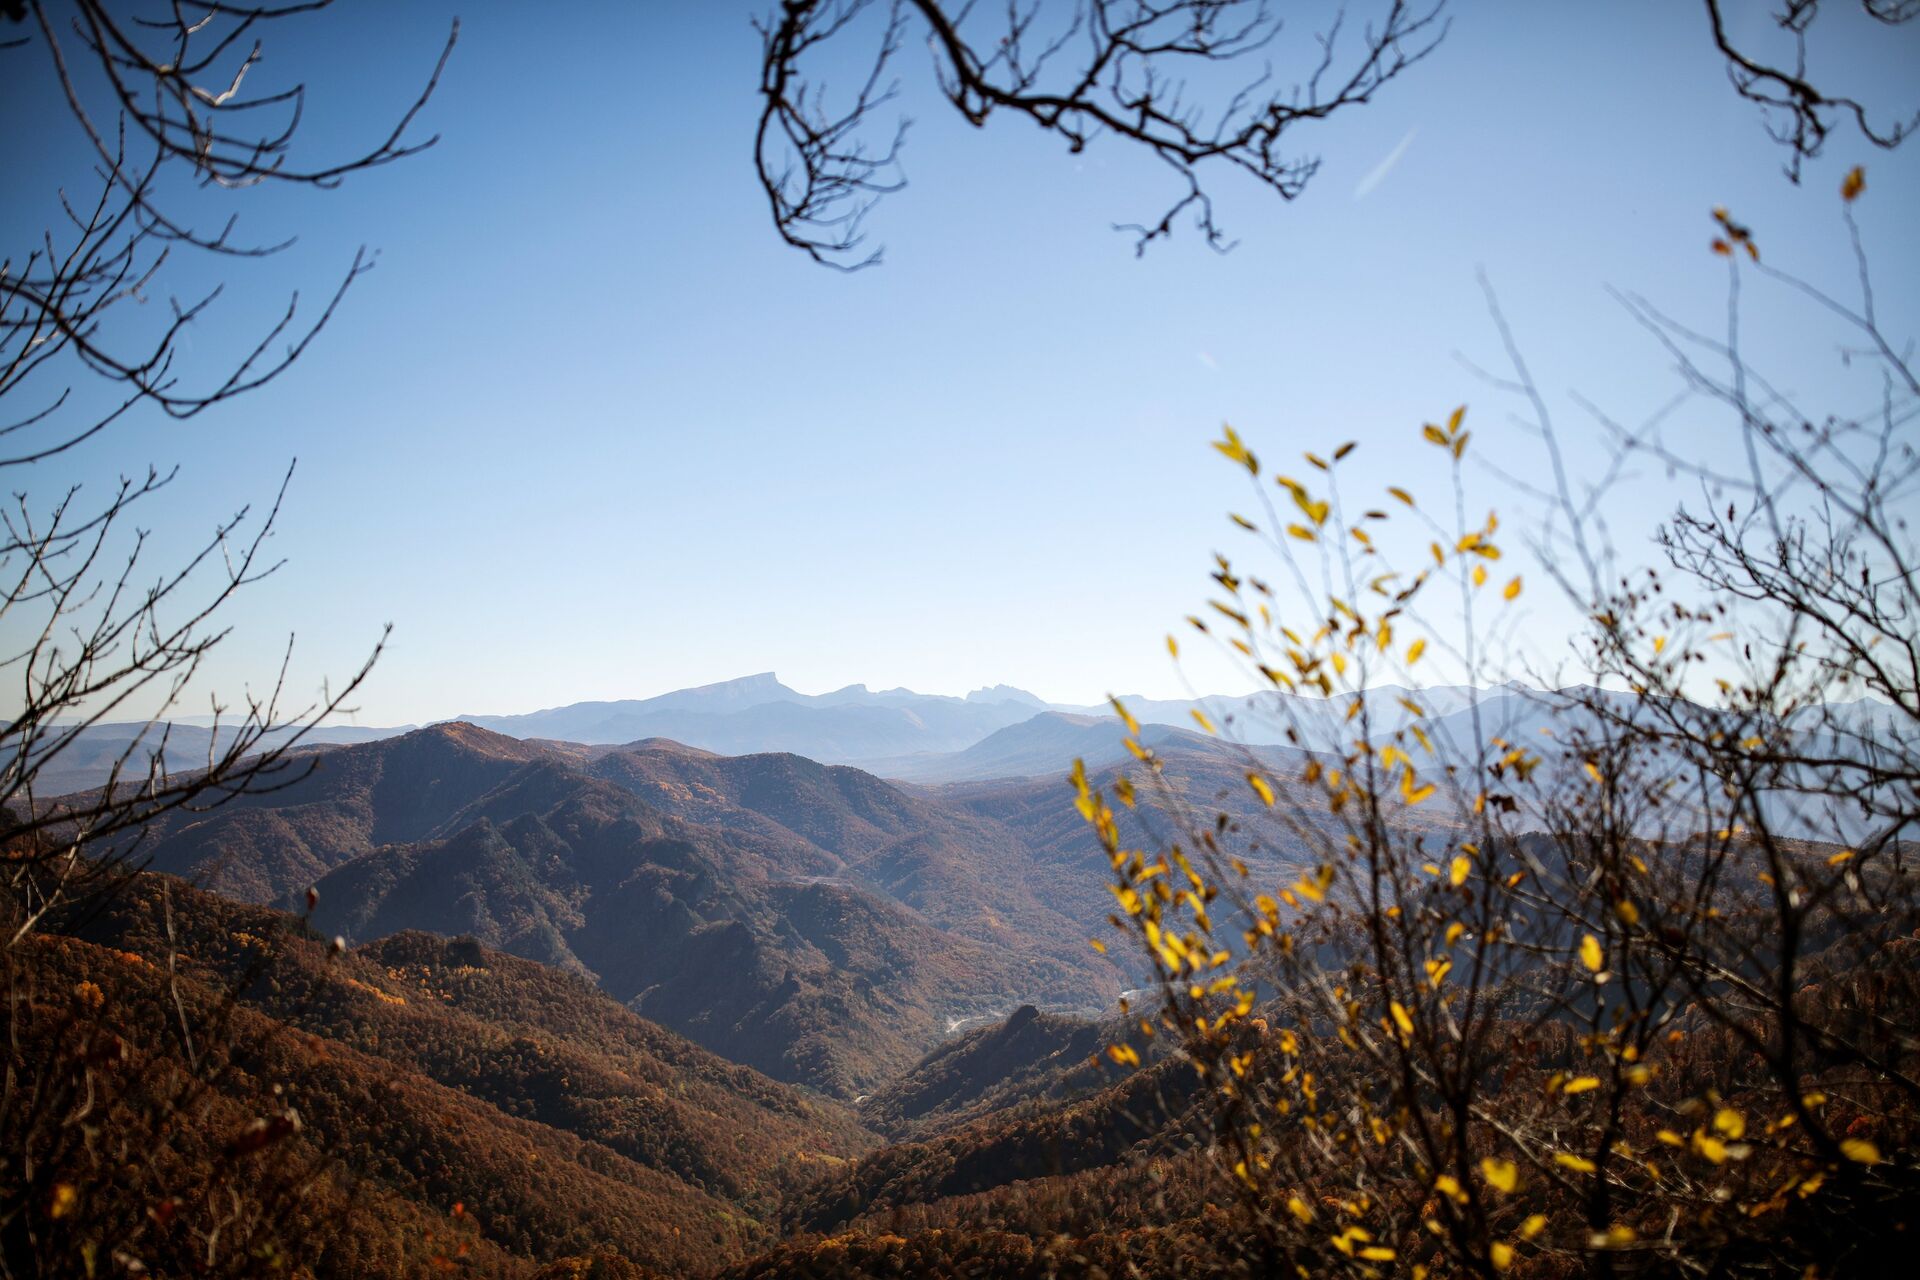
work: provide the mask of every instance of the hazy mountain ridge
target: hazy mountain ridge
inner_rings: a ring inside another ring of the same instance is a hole
[[[580,703],[519,715],[462,715],[460,719],[515,736],[541,736],[591,743],[629,742],[648,737],[664,737],[731,755],[783,750],[834,763],[908,750],[958,750],[997,728],[1025,718],[1046,705],[1029,693],[1003,686],[960,697],[921,694],[907,689],[871,691],[862,683],[814,696],[789,689],[770,672],[642,699]]]
[[[48,741],[41,743],[34,791],[43,796],[58,796],[105,786],[119,768],[118,785],[131,788],[145,782],[152,757],[158,757],[163,772],[181,773],[205,768],[210,756],[225,750],[235,737],[233,727],[195,723],[208,717],[182,717],[168,721],[109,722],[85,727],[64,740],[68,728],[56,724],[47,731]],[[416,726],[382,728],[326,724],[297,734],[302,746],[330,746],[368,742],[410,731]],[[296,730],[280,730],[263,735],[260,746],[267,750],[294,739]],[[48,754],[56,742],[60,745],[57,753]]]
[[[1084,735],[1081,754],[1106,760],[1120,740],[1111,706],[1052,703],[1010,685],[994,685],[959,697],[923,694],[902,688],[875,691],[860,683],[820,695],[799,694],[769,672],[642,699],[590,701],[514,715],[466,715],[454,718],[510,737],[607,746],[659,738],[728,756],[785,752],[915,782],[946,782],[1050,772],[1059,765],[1038,754],[1050,734],[1065,743],[1056,716],[1088,718],[1115,730]],[[1439,686],[1412,691],[1391,685],[1326,699],[1273,692],[1160,700],[1125,694],[1119,699],[1141,723],[1194,734],[1196,709],[1204,712],[1233,741],[1256,746],[1292,745],[1291,727],[1309,744],[1343,740],[1348,733],[1348,706],[1362,701],[1376,734],[1404,728],[1419,707],[1429,729],[1465,742],[1461,730],[1478,714],[1485,726],[1533,721],[1517,732],[1533,732],[1581,691],[1548,691],[1511,683],[1493,687]],[[150,742],[165,726],[102,724],[85,730],[45,765],[36,792],[51,795],[102,785],[113,762],[141,734]],[[1833,721],[1859,729],[1885,723],[1887,710],[1864,701],[1802,711],[1788,727],[1799,729],[1831,712]],[[177,770],[205,760],[208,730],[185,717],[174,724],[166,762]],[[321,748],[397,736],[412,729],[325,726],[309,732],[302,743]],[[1000,735],[1024,726],[1027,742]]]
[[[1117,716],[1048,711],[996,731],[964,750],[943,754],[924,754],[863,762],[862,767],[885,777],[912,782],[942,783],[1058,775],[1064,777],[1074,758],[1083,759],[1089,768],[1120,762],[1130,756],[1123,743],[1128,731]],[[1182,749],[1225,752],[1233,748],[1194,731],[1156,722],[1144,722],[1139,742],[1154,750]]]

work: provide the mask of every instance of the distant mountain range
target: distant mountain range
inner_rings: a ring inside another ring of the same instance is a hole
[[[1002,683],[958,697],[854,685],[822,695],[799,694],[769,672],[642,699],[584,702],[517,715],[466,714],[453,718],[509,737],[605,746],[660,738],[727,756],[787,752],[825,763],[850,764],[886,776],[925,783],[1053,773],[1076,754],[1095,759],[1117,758],[1121,737],[1111,707],[1050,703],[1029,692]],[[35,792],[51,796],[101,785],[131,745],[144,776],[145,751],[159,748],[165,725],[101,724],[79,734],[42,768]],[[1197,741],[1196,707],[1248,744],[1281,744],[1287,741],[1275,694],[1183,700],[1122,699],[1141,722],[1187,731],[1182,741]],[[164,758],[170,770],[192,769],[206,760],[213,734],[190,717],[172,723]],[[406,733],[414,727],[326,726],[303,739],[314,746],[366,742]],[[1335,726],[1344,720],[1345,702],[1291,699],[1287,711]],[[1394,689],[1367,695],[1383,716],[1404,721]],[[1437,711],[1464,700],[1465,690],[1422,693]]]
[[[940,783],[1030,777],[1062,773],[1062,765],[1080,757],[1091,768],[1119,762],[1126,757],[1126,727],[1110,710],[1105,716],[1046,711],[997,730],[962,750],[946,753],[927,753],[863,762],[863,767],[885,777],[919,783]],[[1157,750],[1179,747],[1206,752],[1221,750],[1219,743],[1195,731],[1157,723],[1143,724],[1142,744]]]
[[[317,885],[316,927],[356,945],[408,930],[462,937],[586,977],[628,1009],[773,1077],[849,1099],[875,1090],[956,1029],[1028,1004],[1057,1011],[1099,1012],[1146,977],[1139,955],[1100,956],[1089,945],[1112,908],[1107,860],[1072,806],[1063,762],[1081,754],[1099,786],[1138,766],[1121,746],[1117,722],[1045,711],[970,748],[966,779],[923,788],[781,752],[727,757],[656,738],[619,746],[516,739],[461,721],[314,753],[307,774],[267,792],[241,795],[209,812],[169,811],[144,831],[137,853],[150,866],[245,902],[292,906]],[[1239,822],[1263,817],[1240,750],[1189,731],[1149,725],[1143,735],[1161,758],[1163,782]],[[1245,855],[1253,874],[1278,879],[1311,854],[1284,823]],[[1275,761],[1277,804],[1304,817],[1324,802],[1288,782]],[[1120,816],[1125,840],[1149,848],[1162,838],[1146,808]]]
[[[804,695],[780,683],[771,672],[639,700],[582,703],[521,715],[464,715],[456,718],[511,736],[548,738],[594,744],[630,742],[656,736],[731,755],[784,750],[826,762],[843,763],[916,753],[944,753],[966,748],[993,732],[1050,708],[1033,694],[1003,686],[977,691],[964,698],[921,694],[903,689],[872,691],[859,684],[821,695]]]
[[[230,725],[217,729],[195,722],[198,717],[165,722],[111,722],[92,726],[67,735],[56,726],[49,739],[63,738],[56,753],[42,760],[35,776],[33,791],[44,798],[101,787],[116,776],[122,785],[137,785],[147,778],[150,759],[158,757],[170,773],[205,768],[210,757],[234,740]],[[409,731],[415,726],[376,728],[331,724],[310,730],[300,740],[310,745],[336,745],[374,741]],[[269,748],[287,740],[288,732],[268,735],[262,745]]]
[[[927,784],[1055,775],[1077,756],[1092,766],[1121,760],[1123,733],[1111,707],[1053,704],[1019,688],[999,684],[957,697],[854,685],[825,694],[803,695],[765,673],[643,699],[578,703],[519,715],[464,715],[455,719],[511,738],[601,746],[664,740],[726,756],[789,753],[824,763],[853,765],[882,777]],[[1194,713],[1201,710],[1229,741],[1249,746],[1323,748],[1353,736],[1352,704],[1361,702],[1376,737],[1404,728],[1418,714],[1425,733],[1445,757],[1460,759],[1464,752],[1447,748],[1497,737],[1537,745],[1570,734],[1575,700],[1595,690],[1545,691],[1512,683],[1488,688],[1445,686],[1411,690],[1390,686],[1325,699],[1272,692],[1168,701],[1123,695],[1122,703],[1146,728],[1147,745],[1202,750],[1217,740],[1200,735]],[[100,785],[131,744],[144,777],[144,752],[159,742],[160,726],[107,724],[84,731],[44,765],[34,791],[45,797]],[[207,759],[212,731],[183,721],[172,726],[165,753],[170,769],[192,769]],[[410,730],[328,725],[305,739],[315,746],[368,742]],[[1819,710],[1827,723],[1870,728],[1892,711],[1865,701]],[[1815,729],[1811,712],[1793,724],[1801,732]]]
[[[268,793],[241,796],[210,813],[169,813],[150,826],[139,852],[152,866],[252,903],[292,903],[318,885],[317,927],[357,943],[408,929],[462,936],[586,976],[633,1010],[772,1076],[851,1098],[908,1066],[956,1021],[1011,1008],[1023,1001],[1096,1010],[1110,1003],[1129,978],[1086,945],[1094,924],[1081,909],[1105,878],[1089,839],[1032,845],[981,807],[905,791],[868,774],[780,753],[729,758],[657,741],[616,747],[517,740],[459,721],[389,739],[324,751],[306,777]],[[1065,787],[1051,782],[1052,807],[1067,809]]]

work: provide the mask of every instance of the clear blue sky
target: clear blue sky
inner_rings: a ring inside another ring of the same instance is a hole
[[[1729,90],[1695,3],[1457,3],[1447,44],[1369,105],[1297,139],[1326,165],[1296,204],[1220,174],[1215,191],[1239,249],[1221,257],[1187,234],[1139,259],[1109,224],[1157,211],[1166,176],[1110,141],[1078,157],[1011,118],[974,132],[925,95],[924,54],[906,51],[909,188],[874,215],[887,265],[849,278],[814,267],[775,238],[750,166],[759,49],[747,5],[341,4],[298,49],[269,47],[264,71],[310,78],[312,144],[345,148],[381,132],[433,60],[451,13],[463,19],[460,46],[423,126],[444,136],[430,153],[317,196],[250,195],[240,208],[261,236],[299,232],[299,248],[243,276],[194,349],[220,353],[298,284],[319,293],[364,241],[381,259],[310,354],[272,388],[182,427],[146,418],[43,469],[35,493],[156,463],[182,466],[179,484],[146,515],[163,559],[300,460],[274,548],[289,564],[231,610],[235,632],[207,676],[227,691],[269,674],[290,630],[302,689],[352,666],[389,620],[394,641],[361,700],[363,723],[386,724],[641,695],[771,668],[805,692],[856,682],[950,693],[1004,680],[1065,701],[1178,690],[1159,638],[1205,598],[1209,551],[1236,545],[1222,513],[1244,504],[1232,471],[1205,446],[1227,420],[1272,460],[1354,438],[1358,471],[1381,484],[1419,477],[1418,424],[1464,401],[1492,445],[1508,408],[1455,358],[1499,362],[1474,272],[1484,266],[1568,426],[1583,424],[1562,393],[1578,389],[1631,419],[1672,389],[1664,359],[1605,289],[1643,291],[1680,317],[1717,323],[1726,274],[1706,250],[1712,205],[1730,205],[1781,264],[1842,288],[1849,270],[1834,192],[1847,166],[1866,163],[1871,187],[1859,206],[1895,335],[1914,334],[1920,144],[1890,156],[1843,131],[1795,189],[1752,109]],[[16,80],[1,89],[7,117],[48,123],[0,140],[11,239],[34,213],[23,194],[77,154],[39,86]],[[1859,41],[1836,10],[1829,57],[1877,101],[1913,107],[1920,31]],[[1638,540],[1672,495],[1653,479],[1616,527]],[[1789,359],[1803,334],[1762,324],[1755,341]],[[1540,592],[1536,630],[1566,625]]]

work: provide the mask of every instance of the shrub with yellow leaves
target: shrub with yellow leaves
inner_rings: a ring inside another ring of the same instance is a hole
[[[1751,228],[1714,211],[1735,304],[1755,278],[1839,317],[1883,391],[1875,413],[1824,418],[1787,409],[1740,354],[1737,304],[1725,343],[1707,345],[1642,302],[1629,302],[1705,400],[1698,452],[1674,452],[1654,430],[1615,429],[1608,478],[1577,490],[1551,415],[1493,304],[1514,374],[1546,449],[1543,505],[1510,521],[1468,513],[1477,448],[1464,406],[1420,428],[1439,495],[1393,484],[1380,500],[1350,479],[1355,445],[1305,455],[1303,476],[1272,476],[1232,428],[1218,446],[1253,485],[1257,515],[1232,518],[1282,570],[1274,583],[1218,555],[1210,610],[1187,623],[1263,689],[1230,715],[1194,713],[1202,729],[1241,753],[1255,805],[1205,806],[1184,792],[1119,705],[1136,763],[1121,803],[1155,806],[1176,838],[1133,848],[1101,789],[1076,765],[1076,804],[1109,856],[1117,925],[1159,977],[1159,1024],[1204,1082],[1223,1183],[1237,1197],[1249,1252],[1298,1275],[1609,1274],[1623,1260],[1665,1274],[1812,1268],[1874,1274],[1920,1206],[1913,1138],[1920,1121],[1920,898],[1902,848],[1920,814],[1920,551],[1907,517],[1920,477],[1912,430],[1920,380],[1875,319],[1870,291],[1850,307],[1762,262]],[[1524,575],[1494,567],[1529,549],[1577,633],[1578,680],[1529,694],[1504,685]],[[1662,566],[1633,568],[1607,537],[1608,481],[1645,455],[1698,482],[1704,506],[1683,506],[1654,532]],[[1305,851],[1296,868],[1267,883],[1247,851],[1257,844]],[[1856,247],[1857,169],[1840,205]],[[1719,356],[1733,374],[1694,365],[1695,349]],[[1246,745],[1249,722],[1285,747]]]

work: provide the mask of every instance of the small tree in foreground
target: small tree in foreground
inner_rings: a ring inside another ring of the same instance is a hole
[[[384,140],[366,151],[314,164],[300,146],[305,85],[258,89],[264,42],[273,29],[326,6],[158,5],[130,15],[93,1],[33,2],[0,9],[0,73],[43,82],[48,118],[71,130],[88,164],[87,185],[51,193],[46,231],[0,258],[0,472],[14,481],[12,502],[0,515],[0,673],[9,682],[0,741],[0,952],[20,941],[44,914],[105,869],[98,856],[113,848],[122,863],[147,822],[173,808],[205,806],[276,777],[303,733],[342,707],[372,666],[372,659],[342,685],[305,704],[286,697],[286,670],[235,708],[213,705],[215,724],[201,759],[170,745],[171,717],[226,631],[219,617],[234,597],[278,567],[265,550],[286,486],[261,517],[244,504],[185,559],[157,569],[146,552],[147,534],[127,528],[173,477],[147,466],[101,491],[29,492],[37,468],[144,412],[181,422],[265,387],[301,357],[372,262],[363,248],[317,310],[293,295],[276,321],[226,360],[187,359],[187,343],[224,290],[181,271],[231,271],[292,244],[246,240],[226,204],[256,185],[331,189],[348,175],[411,156],[432,143],[407,134],[437,83],[453,38],[416,99]],[[101,763],[105,785],[61,800],[43,782],[87,742],[91,729],[139,713],[149,719]]]
[[[191,263],[225,274],[286,246],[244,239],[230,211],[240,191],[260,185],[329,189],[349,174],[404,158],[432,142],[408,137],[453,44],[387,136],[363,151],[314,163],[301,141],[305,86],[259,87],[265,36],[326,6],[171,3],[134,10],[90,0],[26,0],[0,7],[0,73],[46,90],[35,128],[70,128],[86,164],[78,184],[48,195],[46,230],[0,257],[0,473],[13,481],[12,504],[0,513],[0,732],[0,978],[7,1003],[0,1099],[0,1275],[93,1275],[173,1268],[203,1274],[257,1274],[286,1260],[279,1241],[313,1182],[313,1169],[268,1163],[296,1122],[285,1109],[247,1120],[220,1112],[222,1087],[248,1070],[259,1041],[237,1034],[235,993],[184,993],[171,968],[145,991],[156,1002],[114,1019],[98,982],[47,986],[58,943],[38,935],[45,923],[125,884],[147,825],[169,810],[199,809],[300,776],[291,753],[307,732],[344,706],[377,658],[313,700],[288,697],[286,667],[233,708],[214,704],[214,725],[197,759],[177,747],[170,721],[226,633],[223,610],[277,565],[266,552],[281,494],[261,518],[242,505],[185,558],[157,569],[135,522],[172,474],[142,467],[101,491],[30,492],[48,461],[146,414],[180,422],[266,386],[301,356],[372,261],[359,252],[318,309],[293,298],[255,340],[222,359],[188,358],[189,339],[224,287],[191,278]],[[46,781],[99,740],[98,727],[139,713],[149,718],[109,750],[103,785],[73,796]]]
[[[1306,458],[1308,479],[1273,477],[1231,429],[1217,447],[1254,481],[1258,516],[1235,518],[1281,567],[1277,584],[1220,558],[1209,616],[1189,621],[1270,689],[1236,712],[1285,724],[1288,750],[1240,749],[1260,811],[1313,854],[1296,879],[1261,884],[1241,856],[1262,832],[1160,786],[1100,791],[1076,768],[1080,807],[1110,855],[1120,926],[1159,973],[1161,1012],[1140,1033],[1174,1038],[1213,1095],[1214,1152],[1244,1211],[1244,1246],[1261,1265],[1304,1275],[1876,1274],[1907,1243],[1920,1197],[1914,1138],[1920,1114],[1920,896],[1902,847],[1920,814],[1920,592],[1911,524],[1920,469],[1911,434],[1920,388],[1910,363],[1881,330],[1862,251],[1859,301],[1847,304],[1762,264],[1750,231],[1716,211],[1732,302],[1724,336],[1695,334],[1635,298],[1627,303],[1675,360],[1688,396],[1732,425],[1731,439],[1665,444],[1659,419],[1632,430],[1599,415],[1614,465],[1591,483],[1577,482],[1550,413],[1510,337],[1507,388],[1527,407],[1547,454],[1538,518],[1521,533],[1586,626],[1571,641],[1584,684],[1531,695],[1488,689],[1525,585],[1505,557],[1513,525],[1467,510],[1467,467],[1479,445],[1462,409],[1421,431],[1443,483],[1356,496],[1342,478],[1351,445]],[[1849,361],[1876,380],[1865,412],[1823,414],[1797,404],[1746,362],[1739,337],[1744,294],[1757,281],[1811,301],[1853,330]],[[1655,533],[1661,566],[1633,568],[1606,536],[1607,495],[1639,459],[1655,459],[1697,489]],[[1114,808],[1156,803],[1179,817],[1180,838],[1160,848],[1127,848]],[[1860,250],[1851,208],[1865,181],[1855,169],[1842,190],[1847,229]],[[1149,780],[1163,776],[1122,706]],[[1421,679],[1442,666],[1461,684]]]

